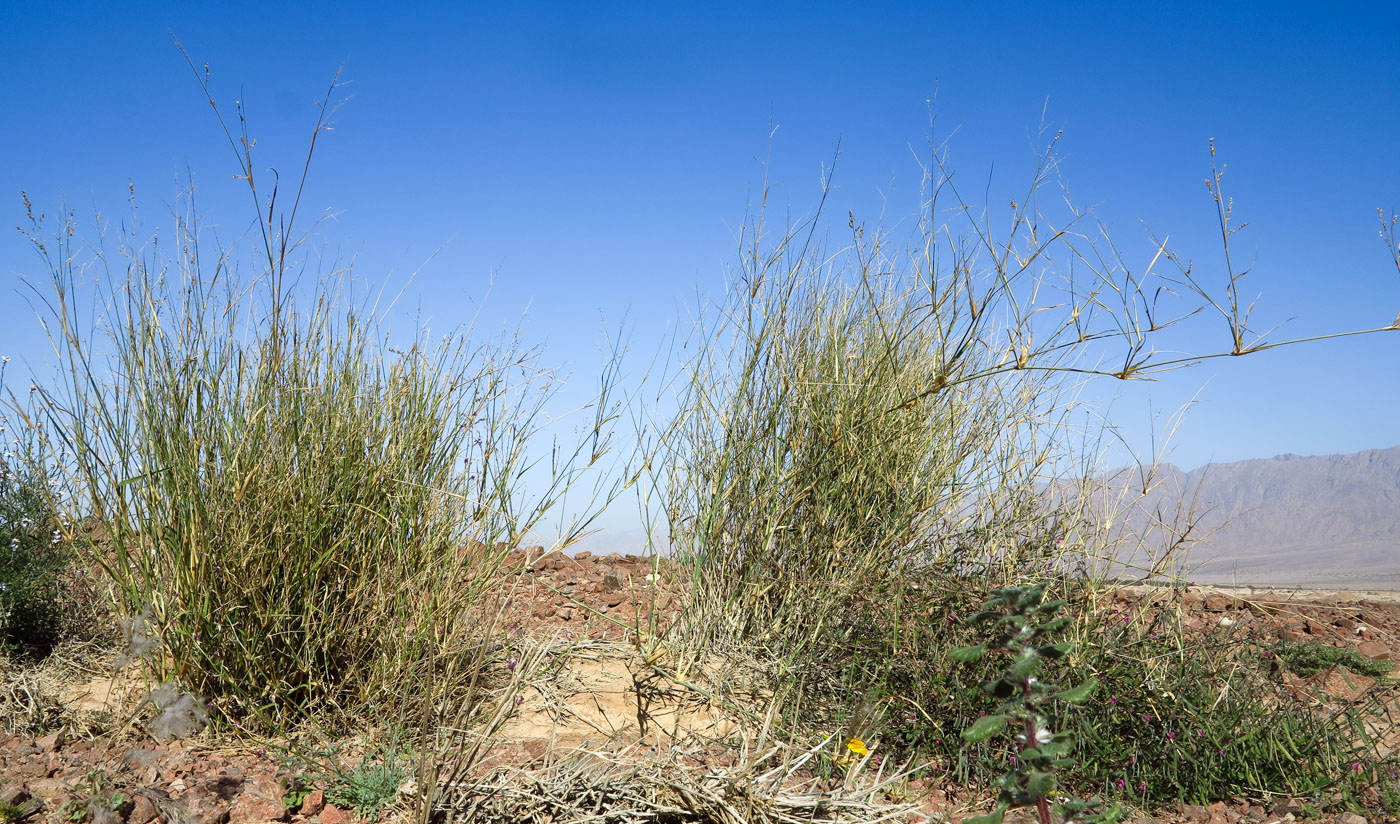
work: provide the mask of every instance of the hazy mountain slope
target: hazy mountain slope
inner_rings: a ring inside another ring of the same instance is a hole
[[[1211,464],[1186,474],[1171,466],[1160,468],[1161,483],[1145,501],[1148,510],[1171,511],[1179,492],[1195,499],[1204,541],[1190,555],[1197,576],[1220,581],[1238,575],[1243,582],[1284,583],[1342,578],[1362,583],[1370,577],[1388,588],[1400,584],[1400,447],[1340,455],[1308,456],[1289,455],[1230,463]],[[1146,531],[1147,519],[1140,514],[1129,520],[1130,528]],[[1131,476],[1123,472],[1115,486],[1127,484]]]

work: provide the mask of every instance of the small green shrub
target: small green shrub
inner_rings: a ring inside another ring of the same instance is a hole
[[[1393,667],[1392,662],[1367,658],[1355,650],[1336,647],[1317,640],[1297,643],[1283,642],[1272,646],[1272,652],[1286,669],[1300,676],[1308,676],[1336,666],[1342,666],[1354,673],[1374,678],[1387,675]]]
[[[393,746],[381,746],[363,757],[358,765],[340,777],[326,792],[326,799],[333,804],[354,810],[363,820],[372,821],[377,819],[382,809],[396,797],[400,788],[412,773],[412,760],[410,755]]]
[[[23,442],[15,438],[6,444],[0,459],[0,653],[9,650],[42,657],[57,642],[62,628],[60,576],[69,564],[69,552],[54,505],[49,476],[22,452]],[[9,426],[0,426],[0,435],[4,435]]]
[[[94,770],[85,775],[76,789],[76,795],[60,807],[59,814],[62,819],[75,824],[120,824],[132,808],[132,801],[123,793],[116,791],[107,775],[102,770]]]
[[[1064,791],[1144,807],[1175,798],[1198,804],[1247,795],[1261,789],[1336,805],[1366,798],[1338,780],[1357,778],[1351,765],[1373,761],[1362,739],[1348,732],[1362,726],[1360,718],[1322,715],[1286,693],[1273,671],[1273,659],[1224,632],[1186,638],[1169,608],[1104,605],[1084,581],[1045,581],[1048,597],[1064,600],[1076,649],[1062,659],[1044,662],[1044,681],[1074,684],[1091,677],[1101,685],[1089,702],[1060,709],[1056,729],[1072,735],[1077,759],[1056,769]],[[882,712],[870,734],[887,760],[929,764],[956,783],[995,789],[1017,752],[995,739],[968,745],[958,735],[989,709],[981,685],[1000,677],[988,661],[953,663],[945,651],[981,642],[962,621],[979,609],[978,583],[964,580],[962,587],[925,588],[922,602],[905,601],[909,613],[933,618],[898,630],[905,649],[886,666],[871,660],[873,645],[847,663],[850,675],[838,700],[854,701],[866,689]],[[878,596],[864,613],[892,619],[877,610]]]

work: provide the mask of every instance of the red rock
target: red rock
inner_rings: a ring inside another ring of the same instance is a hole
[[[1210,805],[1209,810],[1210,815],[1209,824],[1228,824],[1226,805],[1223,801],[1217,801]]]
[[[1203,603],[1205,610],[1213,612],[1222,612],[1234,606],[1235,602],[1233,598],[1219,593],[1213,593],[1204,597]]]
[[[522,749],[532,761],[537,761],[543,758],[547,751],[547,746],[546,742],[537,739],[533,739],[522,742]]]
[[[303,816],[309,817],[318,815],[324,808],[326,804],[323,790],[316,789],[311,791],[305,796],[299,809],[299,814]]]
[[[22,784],[11,784],[0,788],[0,802],[11,807],[17,807],[29,800],[30,794]]]
[[[56,752],[61,749],[66,739],[65,733],[61,730],[34,740],[36,746],[40,752]]]
[[[231,824],[255,824],[259,822],[280,822],[286,819],[288,811],[282,801],[283,789],[279,781],[269,776],[264,776],[244,783],[243,788],[230,807],[229,816]]]
[[[348,815],[333,804],[327,804],[319,814],[319,818],[322,824],[345,824],[348,820]]]
[[[160,815],[160,811],[156,804],[147,793],[143,792],[134,796],[132,809],[127,818],[127,824],[148,824]]]
[[[218,796],[195,792],[190,792],[181,796],[174,802],[183,814],[183,819],[190,824],[227,824],[230,814],[228,802]]]
[[[1361,644],[1357,647],[1357,651],[1362,655],[1368,658],[1379,660],[1392,660],[1393,656],[1391,650],[1385,643],[1378,641],[1368,641]]]

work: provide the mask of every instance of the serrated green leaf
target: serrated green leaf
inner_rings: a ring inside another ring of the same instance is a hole
[[[1055,778],[1053,774],[1041,771],[1037,771],[1029,774],[1026,780],[1026,790],[1028,794],[1036,798],[1044,798],[1049,796],[1055,788]]]
[[[949,651],[948,655],[952,660],[965,663],[975,662],[981,658],[987,651],[987,644],[981,644],[975,646],[956,648]]]
[[[1042,662],[1036,656],[1029,656],[1018,659],[1011,667],[1007,669],[1004,678],[1021,681],[1035,674],[1040,667]]]
[[[1067,689],[1053,695],[1053,697],[1071,704],[1078,704],[1083,702],[1095,692],[1098,687],[1098,681],[1091,679],[1081,684]]]
[[[966,740],[973,743],[985,740],[1003,729],[1007,720],[1006,716],[1000,715],[988,715],[980,718],[961,733],[962,737]]]
[[[1051,660],[1062,658],[1072,650],[1074,645],[1068,642],[1062,642],[1062,643],[1040,647],[1036,651],[1041,657]]]
[[[1058,632],[1063,629],[1071,623],[1071,619],[1067,617],[1061,617],[1045,622],[1038,630],[1043,633],[1053,633]]]
[[[1041,756],[1053,760],[1061,759],[1071,748],[1070,742],[1057,742],[1053,741],[1041,745],[1037,748]]]
[[[1020,588],[1021,591],[1017,593],[1016,600],[1017,606],[1023,609],[1028,610],[1039,605],[1043,601],[1044,595],[1044,585],[1034,585]]]

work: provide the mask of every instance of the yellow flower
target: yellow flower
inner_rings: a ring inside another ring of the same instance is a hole
[[[851,738],[846,744],[846,748],[851,752],[857,755],[863,756],[868,755],[868,750],[865,744],[861,739],[855,738]]]

